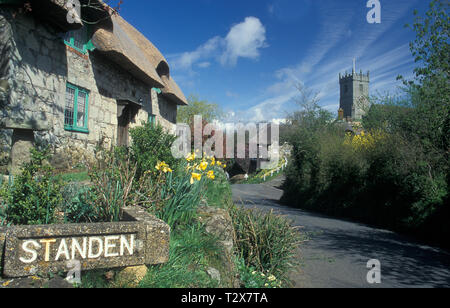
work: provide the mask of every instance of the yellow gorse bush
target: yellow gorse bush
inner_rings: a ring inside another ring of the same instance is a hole
[[[375,131],[373,132],[367,133],[363,130],[360,134],[356,135],[350,134],[352,133],[347,133],[346,137],[345,138],[344,144],[350,146],[355,150],[369,150],[374,148],[378,142],[384,139],[385,137],[383,133],[379,131]]]

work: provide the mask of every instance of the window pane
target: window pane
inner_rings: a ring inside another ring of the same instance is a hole
[[[85,126],[86,114],[86,103],[87,97],[86,93],[80,91],[78,92],[77,109],[77,113],[78,117],[77,122],[77,127],[82,128],[86,127]]]
[[[75,94],[75,90],[71,88],[67,87],[66,90],[66,96],[65,115],[65,125],[73,126],[74,122],[74,110]]]

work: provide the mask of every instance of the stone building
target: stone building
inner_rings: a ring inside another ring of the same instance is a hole
[[[347,122],[359,121],[361,120],[368,108],[369,96],[370,74],[371,73],[363,74],[363,72],[357,73],[354,65],[351,75],[346,72],[344,75],[339,74],[340,88],[340,102],[339,119],[349,121]]]
[[[83,7],[81,11],[81,22],[69,21],[65,0],[31,0],[32,11],[19,13],[20,0],[0,0],[0,151],[0,164],[9,161],[9,172],[15,173],[23,158],[28,156],[30,145],[37,143],[50,144],[54,150],[54,163],[61,167],[77,164],[81,157],[92,157],[96,146],[128,145],[130,141],[128,130],[147,121],[160,124],[168,130],[174,133],[178,106],[187,104],[186,98],[171,77],[169,66],[165,58],[149,40],[117,14],[111,14],[111,8],[102,6],[101,0],[89,2],[102,8]]]

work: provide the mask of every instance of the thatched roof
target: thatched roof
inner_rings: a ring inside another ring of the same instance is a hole
[[[92,22],[96,23],[93,34],[92,40],[97,52],[104,54],[109,59],[152,87],[161,88],[162,94],[172,101],[179,105],[187,105],[187,101],[184,95],[176,83],[171,77],[169,67],[167,61],[158,49],[142,34],[117,14],[110,15],[109,8],[102,0],[79,0],[83,6],[81,13],[83,21]],[[68,23],[67,18],[68,10],[66,6],[67,0],[30,0],[36,5],[33,5],[33,11],[37,17],[40,17],[50,22],[63,31],[68,31],[78,29],[84,26],[80,23]],[[86,6],[89,2],[90,6]]]
[[[163,95],[174,102],[179,105],[187,105],[187,101],[184,95],[176,83],[170,76],[169,66],[167,61],[157,48],[143,35],[121,17],[118,15],[113,15],[109,22],[102,23],[98,26],[93,35],[92,41],[97,51],[106,55],[112,60],[140,79],[154,87],[161,88]]]

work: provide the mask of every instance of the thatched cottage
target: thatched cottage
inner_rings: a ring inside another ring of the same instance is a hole
[[[69,11],[65,6],[66,0],[31,0],[32,10],[19,12],[24,0],[0,0],[0,151],[0,163],[9,160],[9,168],[12,173],[28,153],[30,145],[37,142],[50,144],[54,150],[55,161],[70,166],[76,164],[79,157],[92,154],[97,145],[129,145],[129,129],[146,121],[157,122],[170,131],[174,131],[178,106],[187,104],[185,96],[171,77],[169,66],[165,58],[151,42],[121,17],[106,10],[83,6],[81,13],[82,23],[70,22],[67,16]],[[101,5],[101,0],[91,0],[90,4]],[[81,4],[89,2],[81,0]]]

